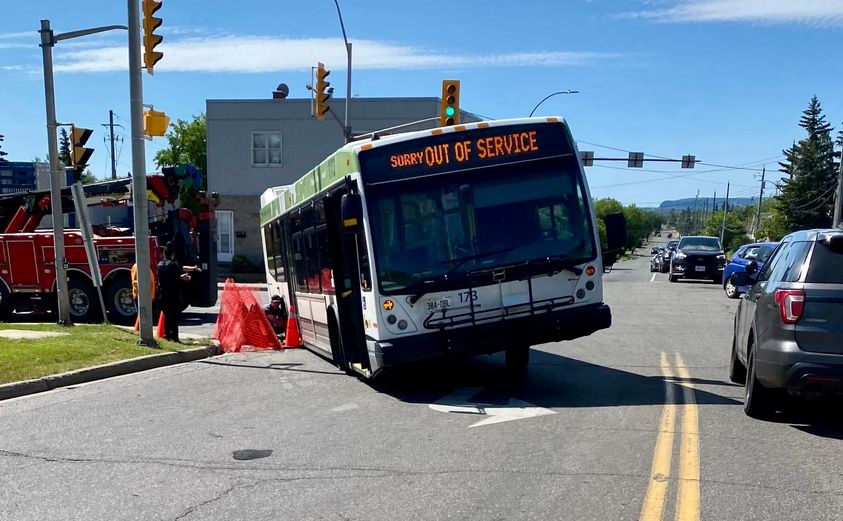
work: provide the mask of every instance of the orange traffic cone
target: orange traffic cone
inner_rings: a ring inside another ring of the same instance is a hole
[[[139,313],[137,317],[136,316],[136,321],[134,325],[134,330],[135,332],[139,332],[140,321],[139,318]]]
[[[157,325],[156,334],[155,336],[159,338],[164,338],[166,334],[165,323],[165,318],[163,312],[160,312],[158,324]]]
[[[287,323],[285,338],[285,348],[298,348],[302,346],[297,322],[297,318],[294,307],[290,306]]]

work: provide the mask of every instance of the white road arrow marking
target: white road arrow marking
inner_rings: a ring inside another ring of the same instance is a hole
[[[443,412],[479,415],[485,417],[468,428],[486,425],[553,414],[556,412],[515,398],[508,398],[506,404],[491,404],[472,401],[471,398],[480,392],[483,388],[460,388],[428,406],[433,410]]]

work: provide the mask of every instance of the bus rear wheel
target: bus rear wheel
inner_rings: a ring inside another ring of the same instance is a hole
[[[518,345],[507,348],[505,352],[505,365],[508,372],[515,376],[521,376],[525,374],[529,365],[530,345]]]

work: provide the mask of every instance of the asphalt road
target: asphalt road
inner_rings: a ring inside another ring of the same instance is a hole
[[[649,273],[649,255],[618,263],[605,278],[606,299],[613,309],[614,327],[583,339],[534,347],[528,377],[522,384],[506,381],[501,356],[479,357],[449,367],[427,366],[393,373],[371,383],[342,374],[324,360],[304,350],[231,355],[0,402],[0,518],[4,520],[82,519],[359,520],[438,519],[472,520],[787,519],[836,520],[843,518],[843,423],[827,409],[803,407],[771,423],[749,419],[742,411],[743,388],[727,382],[728,358],[735,301],[728,300],[719,285],[699,282],[667,283],[666,275]]]

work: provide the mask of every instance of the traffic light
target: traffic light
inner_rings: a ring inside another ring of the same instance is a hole
[[[442,84],[442,92],[440,116],[440,126],[447,126],[459,124],[460,120],[459,98],[460,92],[460,80],[444,80]]]
[[[71,158],[72,168],[76,175],[76,179],[79,179],[82,173],[83,173],[94,150],[84,146],[89,139],[92,133],[92,129],[78,128],[71,125]]]
[[[150,137],[159,137],[165,135],[171,119],[163,112],[152,109],[148,109],[143,114],[143,119],[144,135]]]
[[[325,80],[331,71],[326,69],[323,63],[319,62],[317,68],[316,74],[317,78],[315,93],[316,93],[316,105],[315,114],[318,120],[323,120],[324,116],[330,109],[328,102],[330,99],[332,91],[329,87],[330,83]]]
[[[161,7],[163,0],[143,0],[142,6],[143,12],[143,48],[144,46],[143,58],[144,64],[148,73],[153,76],[154,65],[163,58],[163,53],[154,50],[155,47],[162,42],[163,38],[161,35],[154,34],[154,31],[161,26],[162,22],[161,18],[154,17],[153,14]]]

